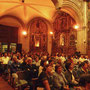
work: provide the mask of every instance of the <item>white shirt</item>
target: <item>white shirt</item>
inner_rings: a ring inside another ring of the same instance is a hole
[[[81,58],[80,56],[79,60],[80,62],[84,62],[85,60],[85,58]]]
[[[3,64],[8,64],[8,63],[10,59],[8,56],[6,57],[2,57],[2,60]]]
[[[61,56],[60,58],[62,63],[64,63],[66,61],[65,57]]]

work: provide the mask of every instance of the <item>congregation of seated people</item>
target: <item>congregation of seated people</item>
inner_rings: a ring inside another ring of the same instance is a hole
[[[24,77],[22,78],[28,83],[22,83],[28,85],[30,90],[41,90],[39,89],[45,90],[89,90],[90,82],[90,60],[88,56],[86,55],[79,55],[79,56],[75,54],[75,55],[70,56],[66,55],[63,53],[61,54],[57,53],[54,55],[50,55],[46,52],[29,52],[27,53],[23,51],[20,53],[21,52],[12,53],[8,52],[2,53],[0,53],[0,75],[1,77],[5,77],[7,81],[9,81],[9,77],[12,77],[14,85],[19,86],[20,84],[20,77],[19,73],[22,72],[23,72]],[[85,82],[83,85],[82,82],[83,78],[85,79],[83,82]],[[86,89],[86,86],[89,84],[88,88]],[[23,90],[27,87],[23,87],[22,90]],[[85,80],[88,82],[86,84]],[[83,89],[82,88],[83,86]]]

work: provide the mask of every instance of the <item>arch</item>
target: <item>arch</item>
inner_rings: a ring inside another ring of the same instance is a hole
[[[19,26],[24,27],[25,25],[23,21],[19,18],[11,15],[5,15],[3,16],[2,17],[1,15],[0,20],[4,19],[9,18],[16,20],[18,22],[17,25],[19,24]]]
[[[31,24],[32,21],[38,18],[39,19],[40,19],[44,20],[47,25],[48,27],[48,25],[53,28],[52,24],[46,19],[42,17],[35,17],[30,20],[29,21],[27,24],[27,28],[29,28]]]
[[[76,22],[80,24],[80,26],[82,26],[82,22],[83,20],[82,15],[83,17],[82,12],[81,8],[78,6],[78,4],[80,2],[72,1],[64,1],[62,8],[62,10],[66,12],[72,16],[75,20]]]
[[[81,28],[83,24],[83,16],[82,18],[83,14],[82,16],[82,11],[80,7],[79,7],[74,0],[74,2],[67,0],[69,1],[64,1],[62,6],[61,11],[63,11],[69,14],[76,22],[76,23],[80,25]],[[53,17],[55,21],[55,19],[56,17],[58,12],[56,11]]]

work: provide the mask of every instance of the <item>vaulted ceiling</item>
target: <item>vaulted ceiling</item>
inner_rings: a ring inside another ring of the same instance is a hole
[[[17,19],[20,21],[24,23],[28,23],[30,20],[31,19],[34,17],[42,17],[48,19],[46,20],[51,20],[52,18],[53,13],[54,15],[55,9],[54,5],[51,0],[24,0],[24,2],[23,4],[22,0],[0,0],[0,19],[1,17],[0,23],[8,24],[11,23],[15,24],[16,21],[17,24],[17,22],[16,18]],[[14,23],[13,20],[14,19],[16,20]]]
[[[56,9],[53,3],[52,0],[0,0],[0,24],[7,25],[15,26],[19,27],[21,26],[29,23],[29,21],[35,17],[40,17],[44,18],[49,21],[51,22],[53,21],[53,17],[56,11]],[[67,2],[66,3],[62,3],[64,4],[62,10],[70,14],[72,17],[77,19],[78,20],[79,20],[78,17],[79,16],[81,15],[77,15],[79,11],[78,12],[76,11],[75,13],[74,9],[70,9],[72,8],[72,4],[74,3],[71,3],[69,5],[68,1],[71,1],[69,0],[63,0]],[[53,1],[57,1],[58,0],[53,0]],[[71,8],[70,5],[71,4]],[[23,1],[25,2],[22,2]]]

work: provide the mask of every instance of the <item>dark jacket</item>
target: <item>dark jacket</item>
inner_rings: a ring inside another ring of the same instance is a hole
[[[68,69],[65,73],[66,80],[68,81],[69,87],[72,87],[78,85],[72,82],[72,77],[73,73],[71,73]]]

